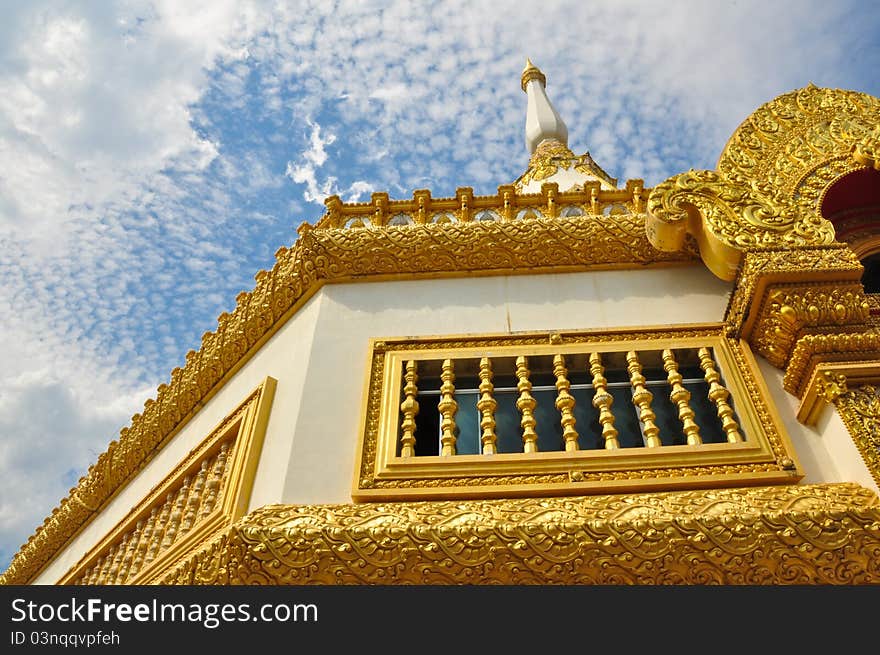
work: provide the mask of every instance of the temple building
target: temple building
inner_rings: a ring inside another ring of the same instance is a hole
[[[256,284],[184,360],[17,553],[0,580],[7,584],[877,584],[880,580],[880,293],[880,99],[855,91],[808,86],[771,99],[744,119],[721,151],[715,170],[686,170],[651,188],[638,179],[618,182],[587,154],[575,155],[568,145],[568,129],[547,95],[545,75],[529,61],[520,79],[526,98],[527,170],[489,197],[460,187],[454,197],[435,198],[427,188],[401,200],[377,192],[364,204],[328,197],[323,217],[300,226],[294,245],[278,249],[273,268],[256,273]]]

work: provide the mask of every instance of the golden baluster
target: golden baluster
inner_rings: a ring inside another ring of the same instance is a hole
[[[120,568],[119,572],[115,581],[116,584],[124,584],[128,577],[128,573],[130,569],[139,540],[140,541],[142,534],[143,521],[138,521],[135,528],[129,540]]]
[[[112,564],[108,573],[106,584],[115,584],[118,575],[121,568],[122,561],[125,554],[127,542],[129,535],[125,534],[116,548]]]
[[[144,565],[145,566],[152,562],[159,553],[170,513],[173,506],[174,498],[173,492],[166,495],[166,500],[163,504],[156,520],[150,543],[148,547]]]
[[[614,416],[610,409],[613,403],[613,397],[607,390],[607,381],[604,375],[604,370],[599,353],[593,352],[589,356],[590,370],[593,377],[594,396],[592,402],[593,406],[599,410],[599,421],[602,426],[602,436],[605,442],[605,449],[619,449],[619,442],[617,438],[618,432],[614,425]]]
[[[148,547],[150,543],[155,526],[156,519],[157,507],[154,506],[151,510],[149,517],[146,519],[143,531],[129,572],[129,577],[134,577],[140,570],[144,561]]]
[[[519,355],[516,359],[516,375],[519,380],[517,386],[520,395],[516,402],[516,406],[522,416],[521,420],[523,447],[523,453],[533,453],[538,451],[537,442],[538,435],[535,430],[536,422],[534,412],[537,402],[531,394],[532,384],[529,379],[530,372],[527,365],[527,358]]]
[[[576,421],[573,411],[575,404],[575,399],[570,393],[571,384],[567,377],[568,372],[563,355],[557,353],[553,360],[553,372],[557,379],[556,386],[558,394],[555,402],[555,406],[561,415],[562,436],[564,441],[566,451],[579,451],[578,439],[579,436],[575,428]]]
[[[116,549],[112,547],[106,553],[103,565],[98,576],[97,584],[107,584],[110,570]]]
[[[486,356],[480,359],[480,367],[479,376],[481,381],[479,387],[480,397],[476,406],[481,415],[480,425],[482,450],[482,454],[497,454],[497,436],[495,432],[496,423],[494,415],[498,403],[494,398],[493,372],[490,359]]]
[[[703,347],[698,350],[701,368],[705,371],[705,380],[709,385],[708,398],[716,405],[717,413],[722,424],[722,428],[726,434],[728,443],[736,443],[744,441],[737,422],[733,417],[734,411],[728,400],[730,393],[720,382],[720,374],[715,367],[714,361],[708,348]]]
[[[223,443],[216,457],[205,487],[205,498],[202,505],[199,518],[203,517],[210,513],[215,503],[224,474],[228,448],[228,443]]]
[[[95,564],[90,570],[87,577],[85,584],[90,585],[96,585],[99,578],[101,566],[103,565],[103,558],[99,558]]]
[[[176,495],[174,504],[163,539],[162,546],[163,549],[167,548],[174,543],[178,535],[179,526],[183,516],[184,507],[189,488],[189,476],[185,476],[183,483]]]
[[[633,391],[632,397],[634,405],[639,408],[639,418],[642,424],[645,443],[646,447],[661,447],[662,443],[659,437],[659,427],[655,424],[656,416],[650,405],[654,395],[645,387],[646,379],[642,373],[642,366],[635,351],[629,351],[626,356],[627,366]]]
[[[442,363],[440,397],[438,408],[442,418],[440,427],[441,431],[441,455],[447,456],[456,454],[455,416],[458,406],[454,398],[454,383],[455,377],[452,359],[445,359]]]
[[[405,384],[403,390],[405,397],[399,409],[403,415],[403,420],[401,424],[402,433],[401,440],[401,457],[411,457],[415,455],[414,447],[416,442],[415,432],[417,427],[415,418],[419,412],[419,404],[416,398],[418,391],[417,385],[418,377],[416,360],[410,360],[406,362]]]
[[[682,384],[682,376],[677,369],[677,364],[672,350],[666,349],[661,352],[669,385],[673,388],[669,396],[671,401],[678,406],[679,417],[683,425],[683,430],[689,445],[698,445],[702,443],[699,433],[699,428],[694,419],[695,414],[689,404],[691,394]]]
[[[188,532],[194,523],[200,507],[203,497],[203,491],[208,473],[208,460],[202,460],[200,469],[190,490],[180,529],[182,534]]]

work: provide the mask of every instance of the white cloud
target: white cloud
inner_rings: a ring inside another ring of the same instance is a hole
[[[370,183],[360,180],[354,181],[345,190],[340,190],[337,176],[326,176],[323,180],[318,180],[318,170],[326,163],[328,156],[325,146],[332,145],[336,140],[336,136],[329,132],[325,137],[321,136],[321,126],[310,119],[305,119],[310,129],[309,148],[302,152],[296,162],[288,162],[285,174],[296,183],[306,185],[302,195],[306,201],[318,204],[322,204],[329,195],[339,195],[344,201],[351,202],[357,201],[365,193],[371,192],[373,188]]]

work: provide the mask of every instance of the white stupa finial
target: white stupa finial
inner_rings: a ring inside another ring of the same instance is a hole
[[[527,58],[526,66],[521,77],[521,85],[528,98],[525,133],[526,141],[530,154],[534,153],[540,143],[547,139],[555,139],[567,147],[568,130],[564,122],[552,105],[545,92],[546,76]]]

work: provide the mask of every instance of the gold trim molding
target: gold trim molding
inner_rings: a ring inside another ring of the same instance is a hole
[[[790,250],[746,250],[740,265],[725,316],[728,332],[747,340],[757,352],[778,368],[785,369],[799,340],[811,335],[828,334],[861,333],[868,329],[870,308],[860,280],[864,268],[846,244],[836,243],[828,246],[806,247]]]
[[[880,487],[880,400],[877,386],[865,385],[849,389],[836,397],[833,401],[842,419],[876,484]]]
[[[190,555],[159,582],[163,584],[231,585],[548,584],[700,584],[761,585],[825,584],[842,585],[880,584],[880,502],[872,491],[851,483],[721,489],[634,495],[328,505],[270,505],[252,512],[200,550]]]

